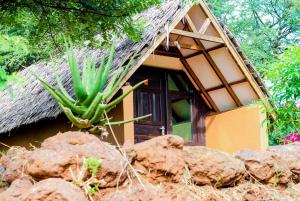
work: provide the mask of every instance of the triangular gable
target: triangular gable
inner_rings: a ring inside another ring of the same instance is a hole
[[[165,25],[165,32],[158,36],[155,42],[129,72],[121,86],[125,83],[130,76],[143,64],[150,65],[152,59],[152,65],[157,65],[164,68],[170,67],[174,64],[174,67],[185,71],[199,91],[202,97],[211,109],[217,112],[222,112],[249,104],[257,100],[266,98],[266,94],[261,89],[259,85],[250,72],[245,60],[243,59],[234,45],[205,3],[201,3],[187,8],[177,15],[170,23]],[[164,64],[158,62],[162,60]]]

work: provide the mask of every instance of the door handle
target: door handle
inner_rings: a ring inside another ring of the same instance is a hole
[[[159,128],[161,131],[161,135],[165,135],[165,126],[163,126]]]

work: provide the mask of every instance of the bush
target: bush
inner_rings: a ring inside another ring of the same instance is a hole
[[[270,63],[270,68],[265,68],[270,70],[264,72],[264,74],[267,79],[271,84],[270,85],[269,90],[272,96],[271,100],[274,104],[274,107],[266,110],[270,114],[275,114],[275,119],[271,119],[267,121],[269,130],[270,138],[270,143],[271,145],[283,143],[285,138],[291,133],[297,133],[300,129],[300,111],[297,105],[300,103],[300,46],[294,46],[287,50],[277,58]]]

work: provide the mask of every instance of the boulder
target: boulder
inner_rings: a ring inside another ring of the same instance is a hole
[[[278,184],[287,184],[290,180],[290,178],[292,174],[285,162],[281,157],[274,153],[266,151],[260,151],[242,150],[236,154],[236,158],[240,159],[241,160],[245,163],[245,166],[251,178],[263,183],[269,183],[277,185]]]
[[[174,183],[165,182],[157,185],[148,183],[143,183],[143,187],[137,180],[133,180],[130,185],[124,185],[116,189],[102,189],[94,195],[93,199],[96,201],[112,200],[117,201],[163,201],[197,201],[220,201],[227,200],[221,192],[220,190],[216,189],[211,186],[196,186],[192,184]]]
[[[21,179],[17,179],[12,182],[9,188],[4,191],[0,194],[0,201],[19,201],[21,200],[21,196],[31,188],[33,184],[32,183],[28,178],[19,178]]]
[[[164,187],[165,191],[171,199],[171,200],[180,201],[222,201],[227,200],[229,199],[225,199],[224,195],[221,194],[219,190],[214,188],[211,186],[196,186],[192,184],[184,184],[186,185],[178,184],[166,184]]]
[[[205,147],[199,146],[188,146],[184,148],[184,159],[188,167],[192,182],[198,185],[211,185],[215,187],[222,187],[233,186],[238,183],[244,180],[245,170],[246,172],[243,162],[225,153]]]
[[[132,186],[128,186],[123,188],[119,190],[115,190],[108,193],[102,197],[99,197],[94,200],[96,201],[125,201],[171,201],[171,200],[161,187],[156,186],[149,184],[143,184],[143,186],[140,184],[135,184]]]
[[[147,180],[153,183],[168,182],[178,182],[182,181],[182,177],[185,169],[185,164],[182,153],[183,146],[184,142],[182,138],[172,135],[167,135],[163,136],[160,136],[144,142],[133,145],[133,146],[125,151],[131,156],[135,156],[133,165],[143,176],[147,177]]]
[[[225,200],[238,201],[269,201],[273,200],[288,201],[298,201],[300,196],[300,192],[294,189],[290,188],[282,188],[282,189],[268,185],[266,185],[255,183],[253,183],[247,182],[232,188],[221,189],[222,193],[223,194],[230,198]]]
[[[28,161],[28,158],[31,152],[25,149],[26,148],[16,147],[12,147],[1,157],[0,162],[4,168],[2,175],[3,180],[9,183],[10,183],[19,178],[23,177],[27,175],[26,169],[26,165]]]
[[[29,156],[27,168],[27,172],[36,179],[39,180],[55,177],[56,178],[62,178],[69,181],[72,180],[71,169],[74,174],[79,173],[76,171],[82,167],[84,157],[85,158],[92,157],[101,160],[101,166],[97,173],[97,178],[103,181],[101,187],[111,187],[116,186],[118,182],[122,182],[126,179],[126,175],[123,174],[125,166],[122,155],[120,153],[115,147],[105,142],[100,141],[96,136],[81,132],[67,132],[65,133],[61,133],[47,139],[42,143],[41,148],[34,150],[32,154]]]
[[[21,201],[88,201],[83,191],[78,187],[71,183],[61,179],[54,178],[50,178],[39,182],[35,184],[21,196]]]
[[[273,146],[268,148],[268,151],[278,154],[286,163],[288,167],[293,174],[292,176],[292,180],[297,183],[300,182],[300,143],[298,142],[292,144]]]

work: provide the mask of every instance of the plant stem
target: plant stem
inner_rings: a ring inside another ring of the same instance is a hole
[[[104,113],[108,123],[108,125],[110,129],[114,139],[121,154],[127,163],[130,168],[131,168],[137,179],[144,189],[145,191],[145,187],[138,174],[132,166],[128,159],[126,155],[121,148],[121,147],[115,135],[110,123],[109,119],[105,110],[104,109]]]

